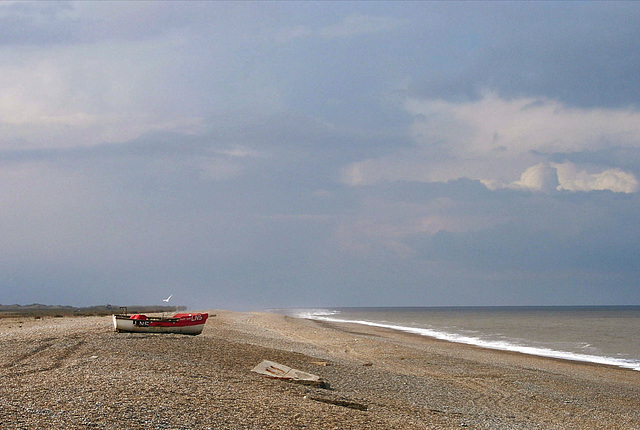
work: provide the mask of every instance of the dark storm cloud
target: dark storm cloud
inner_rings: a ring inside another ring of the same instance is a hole
[[[440,97],[450,100],[462,100],[480,96],[483,90],[491,88],[508,97],[541,96],[562,101],[570,105],[586,107],[602,106],[611,107],[640,106],[640,92],[640,57],[634,54],[640,51],[640,28],[635,24],[640,18],[640,9],[636,3],[532,3],[489,3],[455,4],[442,7],[457,12],[449,22],[454,30],[445,31],[441,37],[428,43],[449,45],[461,32],[466,39],[473,42],[471,49],[462,44],[455,45],[454,50],[467,55],[457,59],[456,70],[434,70],[432,75],[426,75],[416,81],[413,92],[424,97]]]

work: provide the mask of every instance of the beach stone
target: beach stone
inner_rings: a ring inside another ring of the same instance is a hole
[[[476,429],[640,429],[640,372],[597,365],[589,365],[475,348],[377,328],[295,319],[273,314],[215,311],[218,317],[208,322],[203,333],[195,337],[177,335],[115,334],[109,317],[28,318],[20,329],[16,320],[0,319],[0,337],[4,346],[0,355],[0,428],[131,429],[367,429],[455,429],[464,425]],[[311,370],[322,380],[331,382],[330,390],[260,377],[249,370],[265,358],[295,369]],[[317,365],[312,362],[329,362],[330,366]]]

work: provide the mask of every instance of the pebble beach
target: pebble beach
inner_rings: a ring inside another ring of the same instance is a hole
[[[483,349],[380,328],[298,319],[276,314],[212,310],[202,335],[114,333],[111,317],[14,317],[0,319],[0,429],[15,429],[368,429],[640,429],[640,371]],[[250,370],[265,359],[322,377],[324,388],[266,377]]]

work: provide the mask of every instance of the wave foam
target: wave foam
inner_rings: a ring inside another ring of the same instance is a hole
[[[477,337],[466,336],[458,334],[448,333],[425,328],[420,328],[381,323],[363,320],[350,320],[328,317],[339,313],[340,311],[322,310],[327,313],[319,312],[320,310],[310,310],[304,313],[304,318],[323,320],[335,322],[349,323],[353,323],[401,331],[453,342],[467,344],[492,349],[518,352],[531,355],[568,360],[594,363],[599,364],[610,365],[640,371],[640,361],[617,358],[576,353],[543,348],[520,345],[506,341],[490,341],[481,339]]]
[[[325,318],[329,316],[336,315],[341,312],[337,310],[327,309],[299,309],[294,311],[293,316],[297,318],[312,319],[321,319]]]

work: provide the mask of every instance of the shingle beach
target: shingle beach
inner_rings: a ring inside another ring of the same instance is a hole
[[[471,347],[378,328],[298,319],[268,313],[239,313],[215,310],[200,336],[114,333],[111,317],[9,318],[0,319],[0,429],[457,429],[640,429],[640,372],[607,366],[565,361]],[[328,385],[327,389],[265,377],[250,370],[264,359],[320,376]]]

